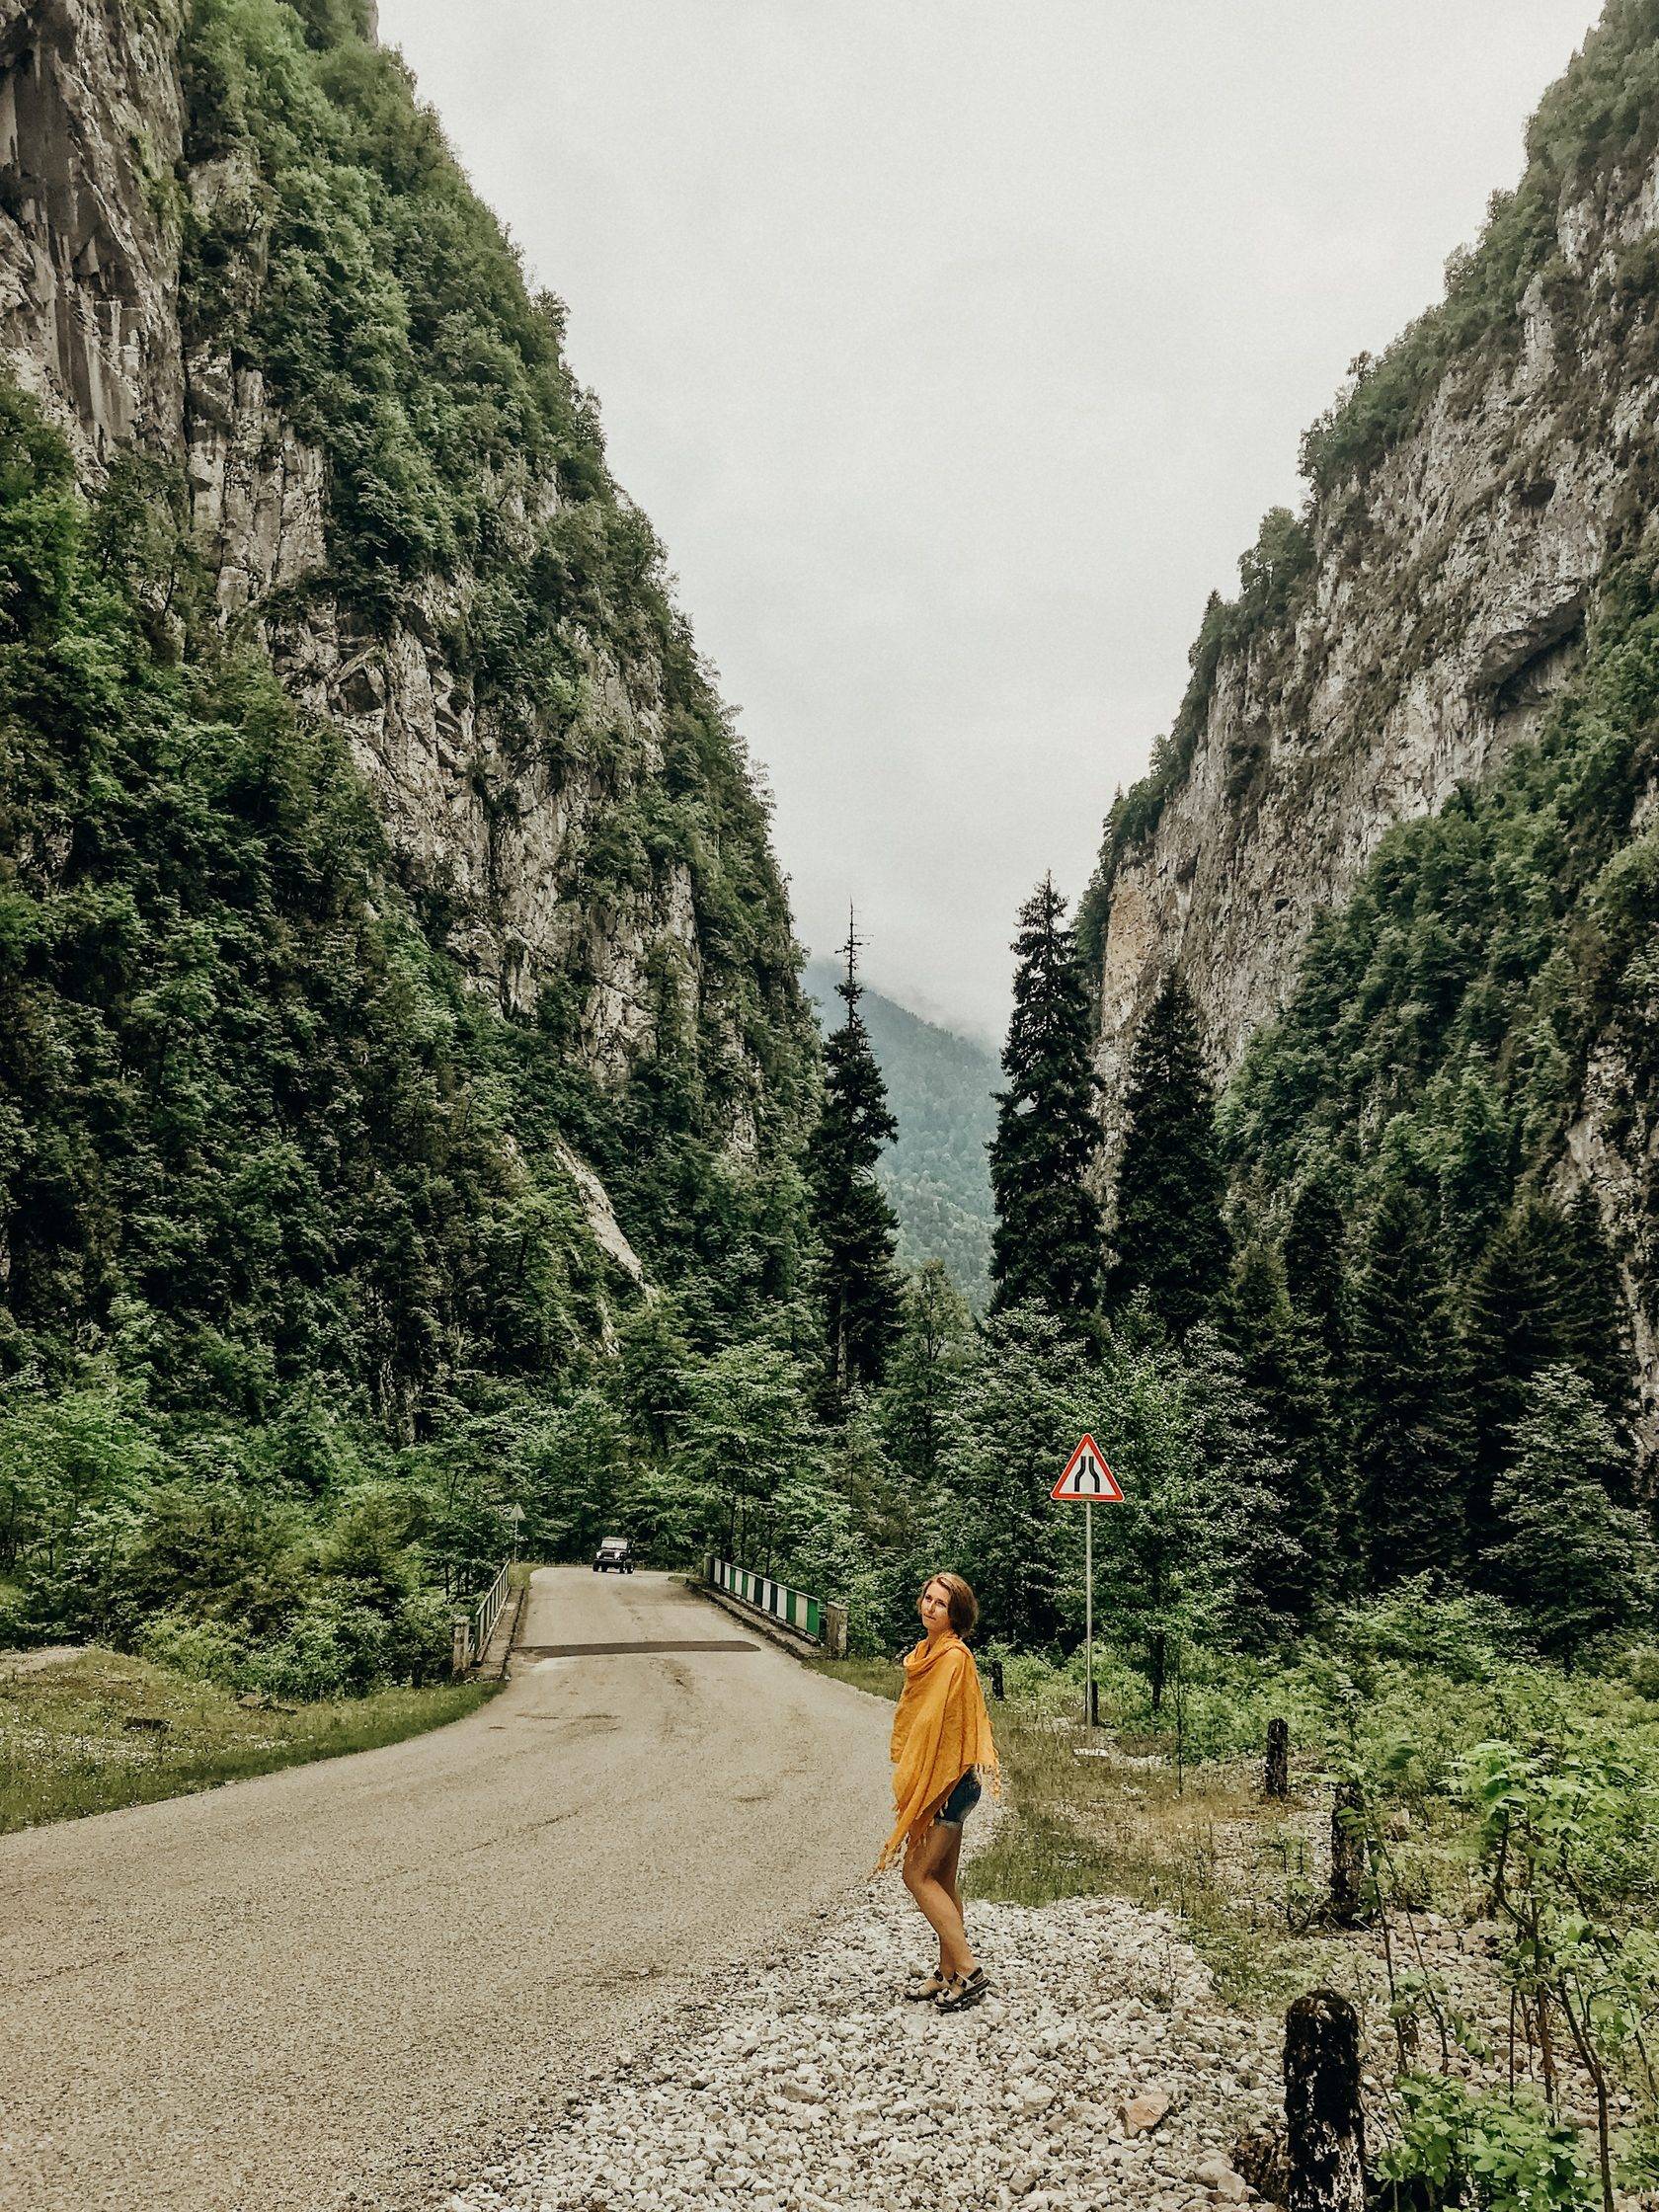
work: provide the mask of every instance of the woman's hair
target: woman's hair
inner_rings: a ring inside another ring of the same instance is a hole
[[[950,1571],[930,1575],[923,1586],[923,1593],[936,1583],[947,1591],[949,1622],[953,1630],[964,1639],[971,1634],[977,1622],[979,1610],[973,1590],[963,1577]]]

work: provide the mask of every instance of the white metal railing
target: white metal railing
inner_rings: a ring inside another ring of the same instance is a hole
[[[470,1665],[483,1660],[509,1596],[513,1561],[511,1555],[503,1564],[489,1588],[472,1606],[468,1614],[457,1619],[454,1673],[460,1674]]]

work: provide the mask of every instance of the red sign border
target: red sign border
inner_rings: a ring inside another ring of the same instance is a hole
[[[1059,1480],[1051,1491],[1051,1502],[1125,1502],[1121,1485],[1091,1434],[1085,1432],[1070,1456]],[[1098,1461],[1108,1487],[1096,1493],[1066,1492],[1064,1487],[1086,1451],[1091,1453]]]

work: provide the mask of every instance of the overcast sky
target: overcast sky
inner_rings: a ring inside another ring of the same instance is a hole
[[[1172,718],[1207,592],[1236,589],[1236,560],[1270,505],[1298,503],[1297,440],[1362,348],[1376,351],[1439,292],[1445,256],[1477,232],[1490,191],[1519,177],[1524,120],[1600,12],[1591,0],[381,0],[382,39],[401,46],[469,173],[521,246],[531,277],[566,299],[573,369],[598,394],[613,469],[665,538],[682,601],[776,796],[776,838],[803,943],[832,950],[856,901],[871,979],[921,1010],[1000,1033],[1015,907],[1047,868],[1074,901],[1091,871],[1104,812]]]

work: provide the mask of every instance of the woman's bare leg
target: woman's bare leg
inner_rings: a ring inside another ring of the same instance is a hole
[[[958,1870],[962,1848],[964,1830],[962,1824],[946,1825],[945,1832],[948,1840],[943,1852],[938,1869],[938,1878],[941,1884],[951,1895],[959,1916],[965,1920],[965,1910],[958,1879]]]
[[[972,1972],[976,1963],[967,1941],[960,1906],[954,1892],[938,1880],[938,1870],[952,1835],[961,1833],[943,1824],[934,1824],[919,1841],[907,1849],[903,1872],[904,1882],[939,1938],[941,1972],[947,1975]]]

